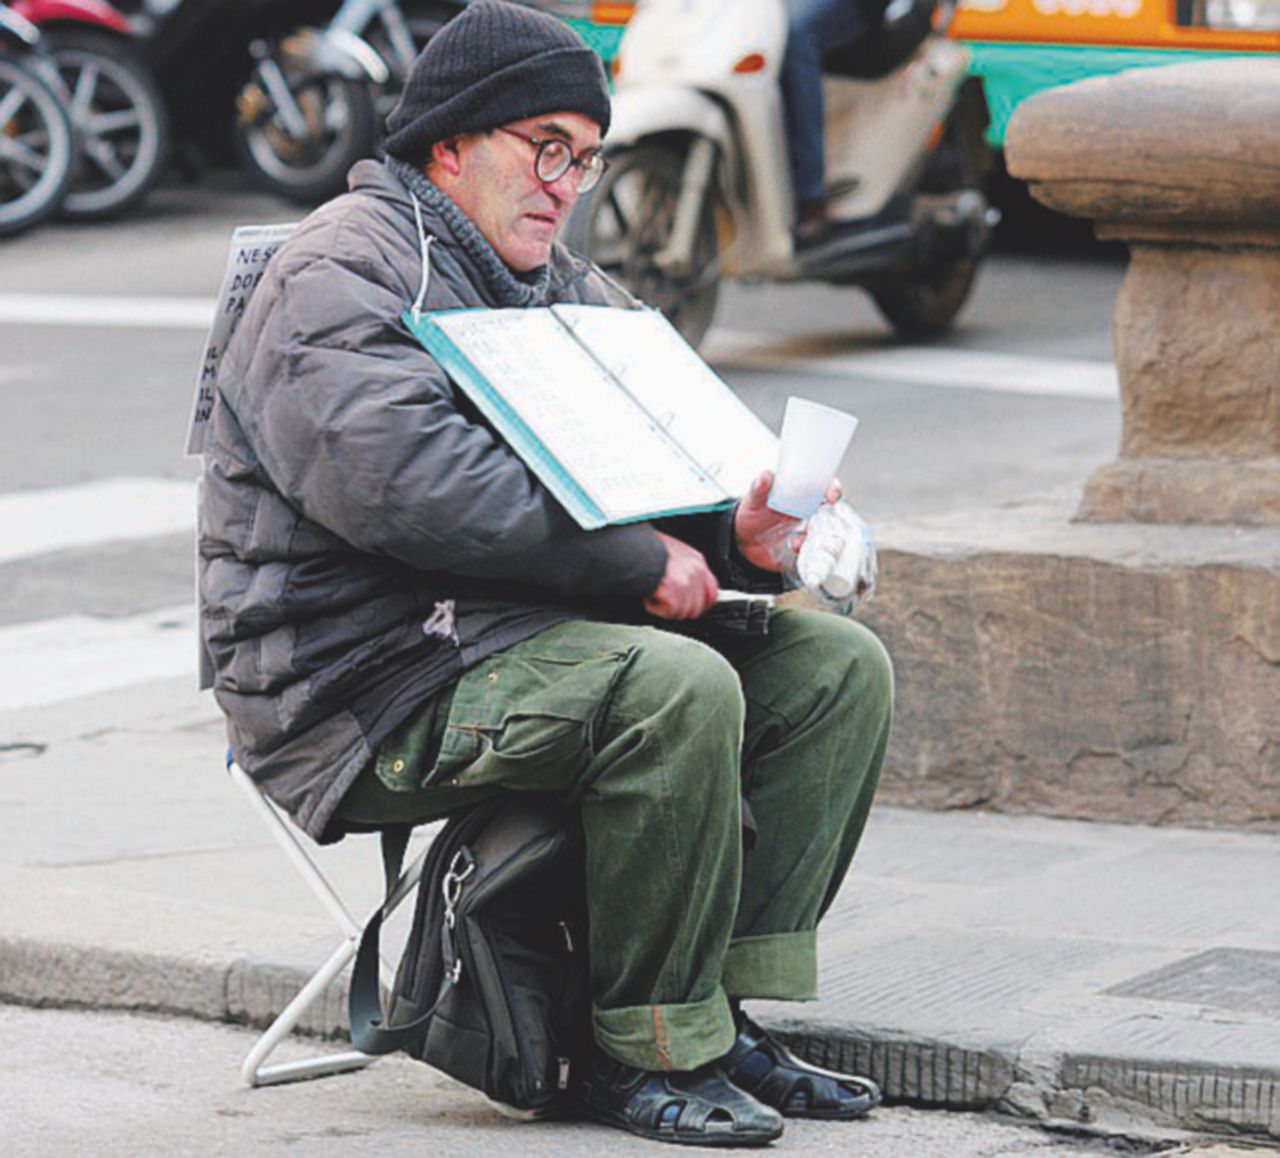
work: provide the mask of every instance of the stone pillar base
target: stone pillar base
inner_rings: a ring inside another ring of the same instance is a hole
[[[1237,462],[1209,459],[1121,458],[1096,470],[1088,480],[1076,519],[1089,522],[1126,522],[1263,525],[1280,526],[1280,458]]]
[[[883,638],[897,667],[898,711],[880,798],[888,803],[944,809],[973,807],[1104,821],[1280,828],[1280,529],[1073,524],[1070,499],[879,527],[882,579],[879,593],[860,616]]]

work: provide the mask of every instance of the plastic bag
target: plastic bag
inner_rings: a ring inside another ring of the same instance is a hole
[[[872,530],[846,502],[824,503],[806,523],[787,527],[770,545],[770,552],[781,565],[784,576],[792,586],[801,588],[813,598],[835,611],[845,614],[872,597],[877,579],[878,561]],[[793,545],[803,534],[798,553]]]

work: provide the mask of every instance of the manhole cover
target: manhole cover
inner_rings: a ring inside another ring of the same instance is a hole
[[[1106,994],[1202,1005],[1242,1012],[1280,1016],[1280,953],[1256,950],[1215,948],[1132,979],[1104,991]]]

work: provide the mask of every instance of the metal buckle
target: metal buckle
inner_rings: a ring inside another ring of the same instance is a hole
[[[460,898],[464,882],[473,875],[477,867],[474,856],[464,847],[456,852],[443,878],[441,887],[445,906],[444,916],[447,959],[453,959],[448,972],[448,979],[455,985],[460,981],[463,966],[462,959],[453,947],[451,934],[456,925],[456,908]]]
[[[451,929],[456,922],[455,911],[461,895],[462,885],[475,871],[476,863],[468,849],[462,848],[455,854],[442,881],[442,890],[445,906],[445,919]],[[465,865],[460,872],[458,866],[461,861]]]

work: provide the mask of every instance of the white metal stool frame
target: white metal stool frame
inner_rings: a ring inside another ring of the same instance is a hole
[[[319,1077],[361,1069],[378,1059],[359,1051],[351,1050],[271,1065],[263,1064],[279,1043],[290,1034],[305,1011],[355,957],[362,930],[281,811],[265,797],[251,777],[233,761],[228,761],[228,775],[242,790],[312,892],[331,915],[343,933],[343,941],[261,1035],[244,1060],[240,1074],[247,1085],[257,1087]],[[387,917],[409,896],[421,877],[426,849],[411,862],[382,907]],[[384,973],[390,972],[383,962]]]
[[[228,756],[227,770],[233,782],[238,785],[317,899],[332,916],[343,934],[343,941],[262,1034],[245,1059],[241,1073],[246,1084],[255,1087],[329,1075],[364,1068],[376,1058],[353,1050],[268,1066],[265,1059],[292,1030],[308,1008],[355,957],[362,930],[315,861],[286,814],[269,801],[249,775]],[[203,456],[205,431],[200,388],[216,376],[217,356],[212,351],[224,348],[251,291],[239,289],[250,272],[261,274],[271,254],[295,226],[245,226],[234,233],[214,321],[207,338],[186,447],[187,456]],[[416,857],[400,878],[383,906],[384,917],[390,916],[420,880],[425,852]],[[203,633],[198,630],[199,686],[203,689],[213,686],[213,667],[203,643]],[[382,962],[383,982],[390,985],[393,972]],[[199,503],[195,525],[199,528]],[[202,606],[197,592],[196,607]],[[424,292],[427,269],[424,264]]]

